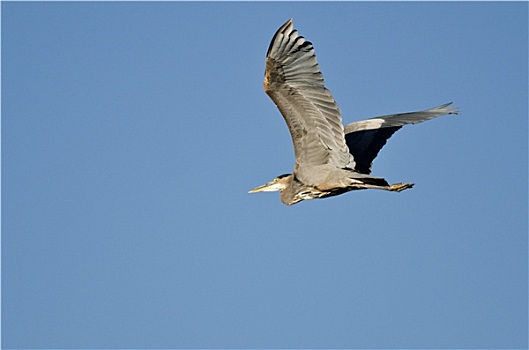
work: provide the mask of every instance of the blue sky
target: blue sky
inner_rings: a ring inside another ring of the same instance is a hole
[[[242,3],[132,2],[2,3],[2,348],[515,348],[527,347],[527,120],[527,3],[424,2]],[[345,123],[379,115],[425,109],[452,101],[463,113],[400,129],[374,162],[373,173],[394,182],[415,182],[415,188],[398,194],[381,191],[362,191],[286,207],[276,194],[247,194],[248,190],[293,169],[293,152],[286,124],[262,88],[265,54],[274,31],[291,16],[300,33],[313,43],[327,85],[340,105]]]

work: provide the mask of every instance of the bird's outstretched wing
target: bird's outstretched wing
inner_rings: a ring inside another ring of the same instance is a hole
[[[263,83],[265,91],[279,108],[288,126],[294,146],[297,169],[303,168],[307,170],[313,166],[326,165],[330,164],[338,167],[351,166],[352,157],[349,153],[345,140],[340,110],[329,90],[325,88],[322,74],[319,69],[313,45],[302,37],[293,27],[291,18],[277,31],[272,40],[267,53],[265,77]]]
[[[447,114],[458,114],[458,109],[450,107],[451,102],[437,107],[422,111],[382,116],[352,123],[345,126],[345,138],[350,152],[353,156],[355,161],[354,169],[361,173],[370,174],[371,170],[372,162],[391,136],[404,125],[420,123]]]

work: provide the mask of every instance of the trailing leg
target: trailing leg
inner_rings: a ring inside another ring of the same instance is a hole
[[[384,185],[360,184],[356,184],[349,187],[349,190],[370,189],[386,190],[387,191],[400,192],[409,188],[412,188],[414,184],[412,183],[394,183],[396,184],[388,185]]]
[[[414,184],[412,183],[405,183],[407,184],[401,183],[395,183],[388,187],[387,190],[391,191],[400,192],[409,188],[412,188]]]

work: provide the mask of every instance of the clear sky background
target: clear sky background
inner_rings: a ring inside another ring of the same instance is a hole
[[[2,344],[4,348],[197,348],[525,348],[527,344],[527,185],[527,97],[527,3],[344,2],[332,3],[107,3],[2,3]],[[425,109],[452,101],[463,113],[404,128],[392,137],[373,165],[374,174],[395,182],[415,182],[415,188],[398,194],[381,191],[361,191],[287,207],[280,203],[277,193],[251,194],[246,191],[294,168],[290,136],[280,113],[262,90],[265,54],[274,32],[291,16],[300,34],[313,42],[327,86],[340,104],[345,123],[379,115]]]

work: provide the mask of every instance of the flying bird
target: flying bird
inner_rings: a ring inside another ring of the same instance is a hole
[[[305,200],[339,195],[353,190],[376,189],[399,192],[412,187],[413,183],[401,183],[389,184],[384,178],[371,176],[372,162],[390,137],[404,125],[420,123],[447,114],[458,114],[458,109],[449,107],[450,103],[422,111],[382,116],[356,122],[343,126],[340,109],[330,92],[324,85],[324,80],[317,61],[313,45],[296,31],[291,18],[278,29],[269,46],[266,58],[266,67],[263,85],[265,91],[277,106],[288,126],[294,146],[295,164],[293,173],[282,175],[263,185],[248,191],[251,193],[273,191],[280,191],[280,200],[288,206]]]

